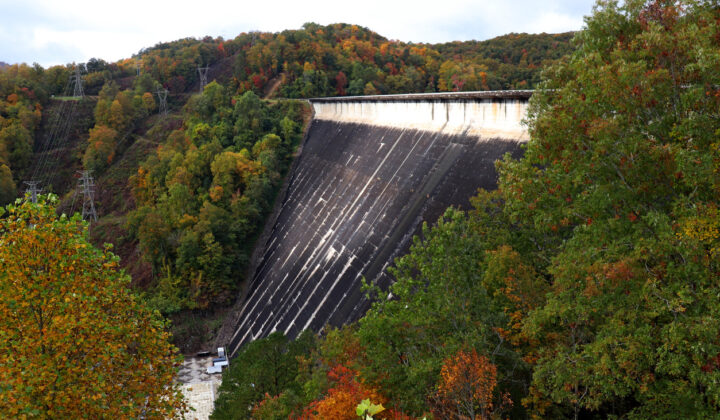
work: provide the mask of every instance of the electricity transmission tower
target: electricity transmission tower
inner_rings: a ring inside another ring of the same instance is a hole
[[[94,204],[94,188],[95,186],[93,177],[90,174],[91,171],[85,170],[87,171],[77,172],[82,175],[78,182],[78,193],[83,193],[83,199],[82,216],[83,220],[97,221],[97,215]]]
[[[140,75],[140,64],[138,63],[136,63],[136,69],[138,78]]]
[[[71,77],[71,81],[74,85],[74,92],[73,97],[78,97],[82,98],[84,95],[82,84],[82,79],[80,71],[80,67],[76,64],[74,73]]]
[[[24,181],[24,184],[28,186],[25,190],[25,196],[28,197],[28,194],[32,203],[37,203],[37,196],[41,191],[42,190],[38,188],[39,181]]]
[[[164,116],[168,115],[167,104],[167,99],[168,91],[169,90],[165,89],[163,90],[159,90],[155,93],[158,95],[159,101],[159,113]]]
[[[203,93],[204,89],[208,82],[207,79],[207,75],[209,68],[210,67],[199,67],[198,65],[198,71],[200,78],[200,93]]]

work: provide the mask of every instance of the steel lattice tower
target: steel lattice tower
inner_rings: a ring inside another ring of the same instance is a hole
[[[25,197],[31,199],[29,200],[33,203],[37,203],[37,196],[41,191],[42,190],[38,188],[39,181],[24,181],[24,184],[28,186],[25,190]]]
[[[74,73],[71,77],[71,82],[74,83],[74,92],[73,97],[84,97],[84,93],[82,85],[82,78],[79,65],[76,65]]]
[[[198,67],[198,71],[200,78],[200,93],[203,93],[204,89],[204,88],[208,83],[207,76],[209,68],[210,67]]]
[[[81,177],[78,181],[78,190],[76,191],[83,193],[83,201],[82,216],[83,220],[93,221],[97,222],[97,215],[94,203],[94,191],[95,186],[93,177],[90,174],[91,171],[80,171]]]
[[[163,90],[159,90],[155,93],[158,95],[159,101],[159,113],[164,116],[168,115],[167,104],[167,99],[168,91],[169,90],[165,89]]]

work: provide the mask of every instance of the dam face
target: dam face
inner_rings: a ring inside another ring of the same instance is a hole
[[[233,355],[244,344],[278,330],[293,338],[306,329],[318,331],[328,324],[338,326],[359,319],[370,306],[361,291],[361,279],[387,287],[392,281],[385,269],[409,248],[412,236],[418,233],[423,221],[433,224],[449,205],[469,208],[469,200],[479,188],[494,189],[498,183],[493,163],[507,152],[518,158],[522,152],[520,144],[528,139],[522,124],[530,91],[514,91],[317,99],[311,101],[315,113],[301,153],[292,170],[282,204],[265,243],[260,245],[262,254],[243,300],[225,327],[229,331],[224,339]]]

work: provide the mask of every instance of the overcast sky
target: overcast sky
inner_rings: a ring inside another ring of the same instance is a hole
[[[285,29],[298,29],[306,22],[325,24],[341,22],[352,23],[367,27],[388,38],[416,42],[442,42],[456,40],[487,39],[511,32],[554,33],[582,29],[584,16],[590,14],[594,0],[350,0],[196,0],[112,0],[0,0],[0,61],[38,63],[44,66],[74,62],[84,62],[93,56],[110,62],[129,57],[141,49],[158,43],[188,37],[221,36],[229,40],[242,32],[256,30],[276,32]]]

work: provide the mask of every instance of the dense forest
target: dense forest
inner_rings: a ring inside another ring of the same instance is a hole
[[[370,413],[375,418],[516,418],[633,419],[716,418],[720,408],[720,315],[718,301],[720,270],[720,120],[720,12],[713,1],[656,1],[600,2],[577,38],[578,50],[549,67],[531,101],[529,121],[530,140],[521,159],[506,158],[497,163],[501,183],[498,191],[480,191],[468,212],[450,208],[434,226],[426,226],[408,254],[398,259],[391,271],[397,281],[388,292],[367,286],[367,294],[376,298],[373,307],[358,323],[325,331],[320,338],[307,333],[291,342],[278,333],[248,345],[225,376],[213,418],[283,418],[354,419]],[[463,46],[452,46],[453,53],[463,53]]]
[[[530,35],[526,34],[512,34],[481,42],[470,41],[436,45],[410,44],[388,40],[365,28],[354,25],[340,24],[325,26],[309,23],[300,30],[289,30],[278,33],[244,33],[232,40],[206,38],[200,43],[191,39],[158,45],[142,51],[138,57],[144,71],[173,91],[180,92],[198,82],[197,65],[206,66],[219,65],[214,74],[227,76],[229,87],[240,93],[251,90],[260,96],[277,88],[277,96],[289,98],[398,93],[515,89],[532,88],[539,80],[540,69],[571,51],[571,33]]]

